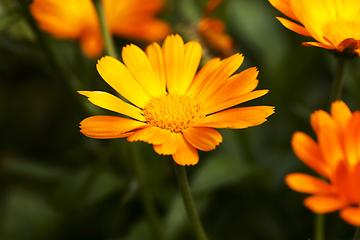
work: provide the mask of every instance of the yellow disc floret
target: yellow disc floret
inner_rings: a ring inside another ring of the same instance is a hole
[[[144,116],[148,124],[161,128],[166,129],[172,132],[177,133],[183,130],[196,123],[205,117],[202,105],[199,102],[187,96],[172,95],[168,94],[152,100],[147,104],[143,110]]]

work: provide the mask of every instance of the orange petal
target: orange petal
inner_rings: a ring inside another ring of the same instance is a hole
[[[134,130],[140,128],[146,127],[146,123],[141,122],[130,119],[120,117],[108,116],[93,116],[85,119],[80,123],[81,132],[85,135],[92,138],[103,139],[120,138],[129,135],[129,132]]]
[[[165,1],[159,0],[130,0],[124,1],[112,0],[103,1],[108,24],[111,32],[122,37],[148,41],[151,42],[162,40],[170,33],[170,26],[166,22],[155,19],[154,15],[158,13],[163,7]]]
[[[332,103],[331,108],[331,115],[332,117],[339,126],[340,126],[342,130],[345,130],[347,124],[352,116],[352,114],[350,110],[346,104],[342,101],[336,101]]]
[[[57,37],[64,38],[78,38],[81,36],[84,26],[83,18],[88,15],[89,20],[96,15],[91,16],[91,3],[87,1],[66,1],[68,2],[49,0],[34,0],[30,6],[30,10],[35,19],[38,21],[40,28],[52,34]]]
[[[156,78],[153,70],[149,60],[146,54],[136,45],[130,44],[123,48],[122,53],[122,58],[126,66],[131,73],[139,83],[145,90],[150,96],[156,98],[164,94],[163,90],[163,86],[161,86],[161,82]]]
[[[214,129],[205,127],[195,127],[191,128],[188,128],[183,131],[183,134],[186,140],[192,145],[196,148],[203,151],[209,151],[215,149],[217,145],[222,142],[222,136],[219,132]]]
[[[187,92],[187,96],[188,95],[192,97],[198,96],[199,93],[202,89],[205,84],[206,84],[207,80],[220,65],[222,61],[221,62],[219,58],[213,58],[213,59],[206,63],[199,71],[194,78],[194,79]]]
[[[328,178],[329,178],[330,173],[331,171],[329,167],[326,163],[325,160],[322,155],[321,151],[319,147],[314,140],[307,135],[301,132],[297,132],[293,135],[292,142],[292,147],[294,151],[298,158],[311,168],[320,174]]]
[[[331,194],[334,192],[331,185],[329,183],[309,175],[300,173],[294,173],[286,176],[285,180],[288,186],[292,189],[299,192],[314,194]]]
[[[282,13],[287,16],[297,21],[299,21],[298,19],[293,12],[291,8],[290,1],[291,0],[269,0],[270,4],[272,5]]]
[[[350,202],[351,202],[352,196],[352,185],[350,181],[350,177],[351,178],[349,169],[345,161],[340,161],[337,165],[334,170],[334,176],[332,181],[334,185],[335,185],[339,196],[340,196],[344,199],[346,199]]]
[[[178,164],[183,166],[188,165],[193,165],[197,164],[199,160],[199,156],[197,151],[196,148],[191,145],[182,135],[183,134],[179,134],[175,135],[177,136],[178,147],[176,151],[172,156],[175,162]]]
[[[78,91],[78,93],[88,97],[88,100],[95,105],[111,111],[117,112],[128,116],[138,120],[141,121],[146,121],[144,117],[141,113],[142,111],[134,106],[123,101],[119,98],[113,95],[106,92],[96,91]]]
[[[208,115],[209,114],[223,110],[231,107],[251,100],[262,96],[268,93],[270,91],[268,90],[257,90],[259,91],[255,91],[242,95],[232,98],[222,103],[216,105],[208,109],[205,108],[204,114]]]
[[[223,60],[222,59],[220,66],[212,72],[204,82],[205,83],[202,87],[202,88],[196,97],[198,101],[206,102],[208,98],[211,98],[227,81],[230,75],[234,73],[241,65],[244,59],[243,55],[237,54],[235,54]]]
[[[347,161],[350,166],[353,166],[358,163],[358,161],[360,154],[359,148],[360,140],[360,111],[355,111],[357,112],[354,112],[351,118],[346,127],[344,137],[344,142],[346,158]]]
[[[331,45],[318,42],[303,42],[302,45],[305,46],[312,46],[319,47],[331,50],[335,49],[335,46]]]
[[[156,43],[152,43],[147,47],[145,51],[147,55],[155,75],[156,79],[159,81],[161,89],[161,94],[165,94],[166,90],[166,85],[165,74],[164,63],[163,54],[160,46]]]
[[[98,57],[102,53],[104,46],[104,44],[103,39],[101,35],[100,30],[96,29],[96,31],[89,31],[81,36],[81,46],[84,53],[88,56],[92,58],[94,58]]]
[[[290,30],[302,35],[311,37],[311,35],[307,30],[307,29],[300,25],[286,19],[285,18],[277,17],[277,18],[281,23],[282,25]]]
[[[307,207],[314,212],[319,213],[326,213],[338,210],[346,206],[347,202],[344,201],[335,196],[327,195],[315,195],[309,197],[305,199],[304,203],[306,207]]]
[[[198,127],[200,126],[204,127],[223,128],[234,128],[238,129],[243,128],[259,125],[264,122],[265,122],[267,117],[274,113],[274,107],[268,106],[256,106],[254,107],[249,107],[235,108],[223,111],[207,116],[200,122],[194,125]]]
[[[153,146],[154,150],[159,154],[164,155],[170,155],[175,153],[178,148],[178,136],[176,136],[180,134],[175,133],[171,133],[169,138],[162,144],[156,145],[155,143]]]
[[[347,207],[342,210],[341,209],[340,215],[344,220],[351,224],[359,227],[360,225],[360,207],[354,207],[350,206],[348,207]]]
[[[106,56],[97,61],[97,69],[102,78],[113,88],[121,95],[137,106],[143,108],[147,103],[150,99],[149,95],[144,89],[142,85],[134,78],[130,72],[123,63],[114,58],[109,56]]]
[[[162,144],[168,140],[170,136],[170,131],[156,127],[152,126],[149,127],[145,128],[144,128],[137,131],[130,135],[127,139],[129,142],[138,141],[143,141],[152,144],[159,145],[157,144]]]
[[[227,82],[204,103],[204,108],[207,109],[216,106],[225,101],[235,96],[244,89],[248,86],[254,81],[255,81],[258,74],[258,72],[255,68],[251,68],[244,71],[229,78]]]

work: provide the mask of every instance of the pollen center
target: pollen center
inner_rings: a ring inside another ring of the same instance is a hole
[[[143,113],[147,123],[157,127],[169,130],[175,133],[181,132],[183,130],[196,123],[205,117],[202,105],[195,100],[187,96],[171,95],[167,94],[167,95],[154,99],[153,99],[147,104],[143,110]]]

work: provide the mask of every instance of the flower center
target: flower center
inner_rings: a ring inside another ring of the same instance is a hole
[[[167,95],[159,97],[160,98],[153,99],[147,104],[143,110],[143,113],[147,123],[157,127],[169,130],[175,133],[181,132],[183,130],[196,123],[205,117],[202,105],[190,97],[186,96],[171,95],[167,94]]]

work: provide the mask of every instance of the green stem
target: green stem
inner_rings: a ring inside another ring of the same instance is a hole
[[[140,185],[141,186],[139,186],[143,204],[148,218],[150,218],[148,222],[150,226],[150,229],[152,232],[155,240],[164,240],[165,238],[162,231],[161,230],[161,226],[159,218],[152,202],[152,198],[150,193],[149,190],[150,189],[147,183],[148,182],[145,178],[145,175],[146,171],[144,167],[142,159],[140,156],[139,151],[136,146],[138,145],[135,143],[130,143],[131,147],[133,159],[134,166]]]
[[[355,232],[353,240],[360,240],[360,227],[357,227]]]
[[[323,214],[315,214],[315,229],[314,240],[324,240],[324,236],[325,222],[325,215]]]
[[[181,192],[186,210],[191,224],[194,230],[196,235],[199,240],[207,240],[207,237],[204,231],[198,216],[193,200],[190,190],[187,178],[186,173],[185,167],[174,163],[175,167],[178,184],[179,188]]]
[[[343,84],[344,75],[346,62],[347,58],[346,57],[338,56],[337,57],[336,70],[333,85],[332,95],[330,99],[330,104],[335,101],[341,99],[341,92]]]
[[[102,2],[102,0],[92,0],[96,10],[98,17],[102,34],[103,38],[104,38],[106,54],[115,58],[117,58],[117,54],[115,48],[115,46],[108,27],[105,14],[104,9]]]

